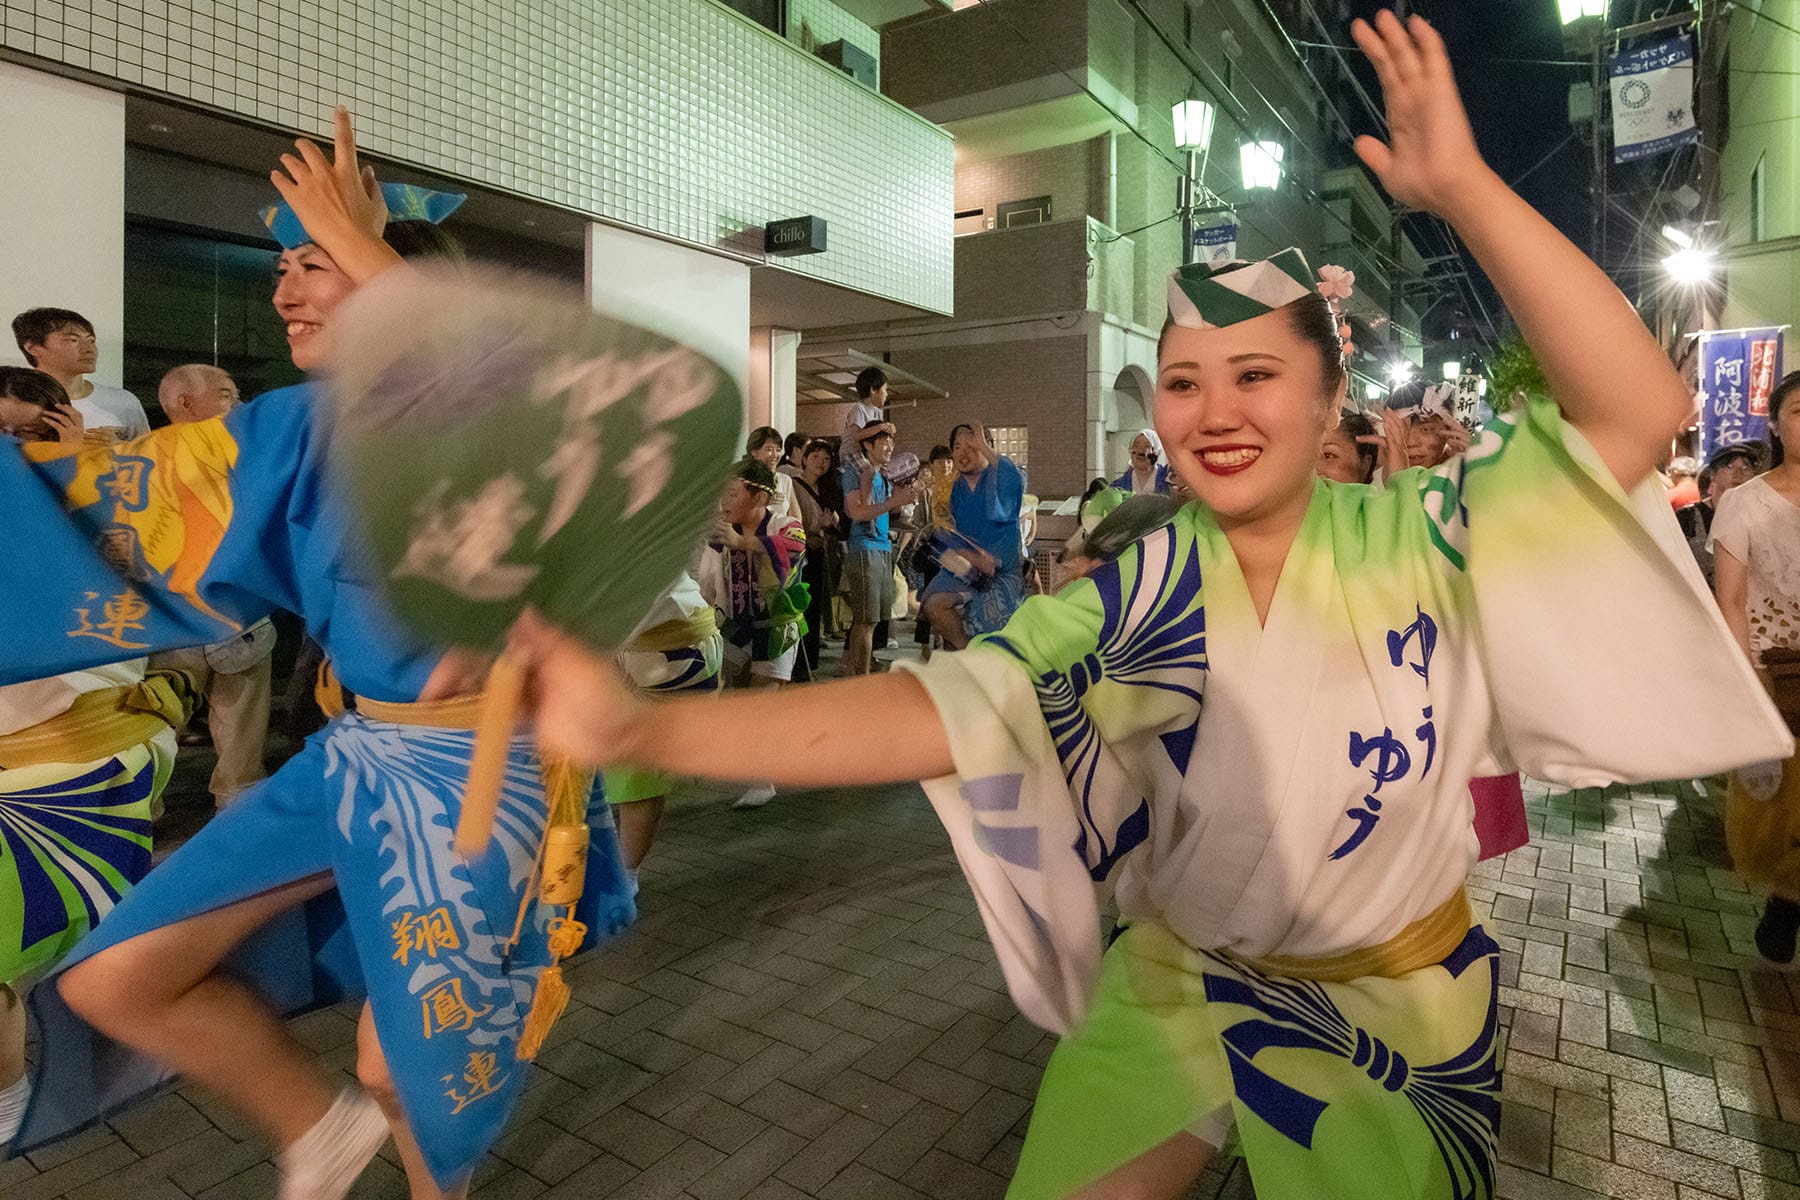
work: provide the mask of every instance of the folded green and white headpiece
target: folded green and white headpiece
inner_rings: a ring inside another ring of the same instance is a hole
[[[1318,280],[1299,248],[1289,248],[1258,262],[1233,261],[1216,267],[1199,263],[1182,266],[1170,275],[1168,298],[1170,320],[1179,327],[1202,330],[1221,328],[1261,316],[1318,291]]]

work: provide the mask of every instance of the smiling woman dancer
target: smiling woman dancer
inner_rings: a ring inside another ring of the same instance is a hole
[[[1058,596],[1029,599],[1003,631],[921,669],[743,699],[643,705],[600,656],[529,616],[513,636],[533,675],[539,744],[564,753],[716,777],[769,777],[799,787],[923,779],[975,893],[1014,997],[1028,1017],[1065,1035],[1046,1072],[1011,1194],[1016,1197],[1176,1197],[1233,1135],[1263,1199],[1491,1196],[1499,1103],[1495,1055],[1496,945],[1473,921],[1462,886],[1476,854],[1467,781],[1498,757],[1565,784],[1685,776],[1761,759],[1791,744],[1710,606],[1660,495],[1640,488],[1692,401],[1634,312],[1605,276],[1499,180],[1479,157],[1437,33],[1387,14],[1353,29],[1385,87],[1392,140],[1361,139],[1356,149],[1397,201],[1445,216],[1482,262],[1542,359],[1555,396],[1487,430],[1471,451],[1437,470],[1402,471],[1382,490],[1320,482],[1313,465],[1346,389],[1334,321],[1292,251],[1266,263],[1177,275],[1160,356],[1154,419],[1174,469],[1197,497],[1160,529]],[[1706,703],[1659,713],[1642,644],[1701,645]],[[838,713],[881,712],[892,756],[871,757],[832,734]],[[1125,929],[1102,958],[1094,880],[1112,884]],[[755,735],[774,721],[812,735],[775,743]]]
[[[528,1072],[518,1053],[551,951],[550,911],[526,890],[546,818],[546,785],[528,741],[516,739],[507,764],[497,833],[486,854],[465,859],[451,845],[469,765],[480,663],[422,642],[402,628],[374,586],[358,526],[343,497],[327,485],[317,385],[273,391],[218,420],[171,426],[122,445],[65,450],[0,447],[0,508],[29,533],[31,554],[0,556],[0,593],[20,602],[0,637],[0,684],[151,651],[218,640],[281,606],[301,614],[357,700],[276,774],[247,791],[129,894],[76,949],[63,975],[30,995],[41,1043],[33,1100],[15,1148],[22,1150],[82,1127],[178,1073],[198,1081],[248,1118],[279,1148],[280,1200],[339,1200],[393,1129],[415,1198],[461,1192],[475,1163],[503,1128]],[[420,189],[381,188],[358,167],[348,114],[339,109],[335,160],[304,140],[275,179],[289,204],[264,214],[282,249],[274,297],[296,367],[320,371],[357,286],[442,237],[431,226],[455,201]],[[278,1017],[359,994],[368,995],[358,1030],[358,1073],[368,1092],[336,1089]],[[588,900],[607,900],[602,931],[628,921],[633,912],[606,805],[593,805]],[[575,805],[588,799],[578,779],[566,778]]]

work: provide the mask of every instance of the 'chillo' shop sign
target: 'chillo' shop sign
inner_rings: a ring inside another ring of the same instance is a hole
[[[811,215],[768,223],[765,228],[764,251],[770,256],[790,256],[824,252],[827,248],[827,222]]]

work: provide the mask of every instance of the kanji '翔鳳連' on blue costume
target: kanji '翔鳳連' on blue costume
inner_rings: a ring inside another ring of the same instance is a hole
[[[277,1010],[288,1015],[366,993],[401,1104],[435,1178],[448,1185],[461,1180],[501,1132],[527,1075],[517,1047],[557,930],[549,905],[533,902],[520,921],[547,815],[541,766],[527,738],[512,742],[493,839],[482,855],[466,860],[451,848],[474,737],[475,700],[415,703],[442,651],[402,629],[374,584],[342,494],[327,484],[321,391],[308,384],[269,393],[219,420],[169,426],[118,446],[0,446],[0,501],[14,538],[0,562],[0,585],[14,613],[0,634],[0,683],[37,679],[168,648],[214,642],[281,607],[301,614],[359,706],[337,717],[273,776],[248,790],[130,893],[71,954],[63,969],[139,935],[328,871],[336,888],[278,917],[235,950],[224,966],[248,982]],[[165,1069],[98,1034],[46,984],[30,994],[40,1039],[32,1105],[12,1149],[25,1151],[81,1128],[167,1081]],[[582,917],[594,933],[614,933],[635,918],[607,805],[588,803],[591,845]]]

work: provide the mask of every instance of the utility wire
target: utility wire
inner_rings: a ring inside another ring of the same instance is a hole
[[[1127,4],[1188,73],[1211,95],[1219,107],[1245,135],[1258,140],[1263,134],[1250,123],[1250,110],[1207,68],[1206,76],[1201,73],[1202,64],[1191,60],[1188,52],[1178,45],[1138,0],[1124,0]],[[1321,213],[1347,230],[1352,244],[1360,244],[1372,259],[1403,274],[1407,271],[1406,265],[1361,236],[1351,220],[1328,207],[1323,196],[1291,175],[1295,187],[1303,197],[1315,204]],[[1324,157],[1294,129],[1277,106],[1250,80],[1245,80],[1261,102],[1289,133],[1297,146],[1320,162]],[[980,0],[986,6],[994,0]]]
[[[979,0],[981,7],[992,15],[1041,60],[1061,74],[1180,174],[1186,174],[1186,165],[1173,158],[1139,128],[1088,88],[1084,81],[1049,57],[1035,42],[1007,17],[995,0]],[[1296,180],[1295,187],[1324,214],[1347,229],[1353,245],[1359,243],[1370,258],[1404,274],[1407,270],[1405,265],[1363,238],[1350,220],[1329,208],[1320,194]],[[1189,73],[1211,92],[1211,88],[1161,30],[1137,5],[1136,0],[1128,0]],[[1244,133],[1255,137],[1257,133],[1247,123],[1247,109],[1242,117],[1229,107],[1236,99],[1226,92],[1229,102],[1220,104]],[[1240,214],[1240,222],[1259,234],[1267,236],[1267,232],[1252,219]],[[1300,241],[1283,219],[1276,217],[1293,242]]]
[[[1794,35],[1800,36],[1800,28],[1770,16],[1760,7],[1751,7],[1747,0],[1737,0],[1739,6],[1745,10]]]
[[[1516,190],[1524,181],[1549,162],[1571,142],[1575,140],[1576,134],[1572,129],[1565,137],[1531,166],[1513,180],[1508,183],[1508,187]]]

